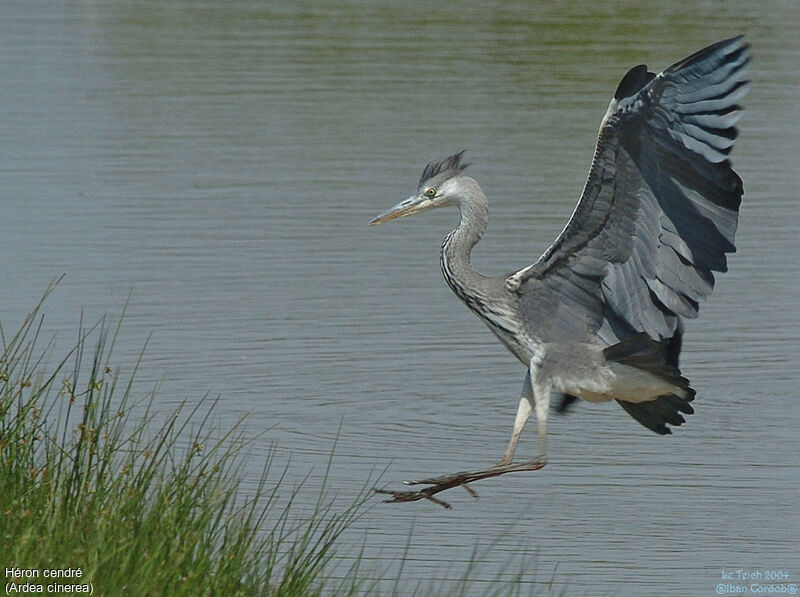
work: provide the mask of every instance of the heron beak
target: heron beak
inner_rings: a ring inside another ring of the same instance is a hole
[[[415,195],[410,197],[378,215],[369,222],[370,226],[380,224],[394,219],[411,215],[429,209],[433,207],[433,202],[428,197]]]

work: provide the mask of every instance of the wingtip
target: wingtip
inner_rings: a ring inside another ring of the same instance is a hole
[[[628,71],[620,82],[614,94],[614,100],[618,100],[635,95],[638,92],[654,78],[655,74],[648,71],[646,64],[640,64],[633,67]]]

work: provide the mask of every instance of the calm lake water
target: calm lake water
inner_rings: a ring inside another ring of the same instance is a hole
[[[47,331],[66,349],[83,310],[87,319],[118,313],[131,297],[115,362],[128,370],[152,332],[139,379],[144,392],[157,382],[164,413],[181,401],[222,394],[215,421],[223,429],[243,416],[250,436],[273,427],[252,445],[248,465],[256,478],[274,441],[280,466],[288,463],[290,484],[308,477],[300,506],[312,504],[338,434],[328,488],[345,506],[371,478],[398,488],[403,479],[494,463],[505,448],[524,372],[517,362],[451,294],[439,272],[438,249],[458,214],[443,211],[373,229],[365,225],[372,216],[410,194],[426,161],[464,149],[491,203],[490,229],[474,256],[477,268],[492,274],[532,263],[562,228],[584,183],[601,117],[622,74],[641,61],[658,70],[715,40],[744,32],[753,46],[752,84],[733,161],[746,186],[736,253],[699,319],[689,323],[681,367],[697,389],[696,414],[670,438],[651,434],[614,405],[580,405],[569,417],[554,417],[549,427],[549,464],[543,471],[481,482],[479,501],[453,489],[451,512],[426,503],[375,506],[351,529],[352,557],[364,543],[366,564],[391,580],[407,548],[401,590],[459,579],[476,549],[473,594],[491,590],[490,581],[519,572],[534,591],[553,576],[569,595],[714,595],[723,570],[785,570],[800,583],[799,443],[800,269],[798,186],[800,182],[800,45],[797,2],[671,2],[648,8],[632,2],[487,3],[371,2],[5,1],[0,18],[0,271],[3,279],[0,320],[7,331],[16,327],[52,278],[67,274],[45,307]],[[522,439],[519,455],[535,454],[535,432]]]

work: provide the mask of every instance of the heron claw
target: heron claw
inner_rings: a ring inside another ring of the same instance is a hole
[[[423,499],[431,501],[448,509],[452,508],[449,504],[433,496],[438,493],[454,487],[461,486],[476,499],[480,496],[468,485],[476,481],[501,475],[512,472],[532,471],[542,469],[546,464],[546,459],[543,455],[533,460],[519,463],[500,464],[478,471],[466,471],[453,474],[413,481],[405,481],[405,485],[427,485],[429,486],[418,490],[399,491],[374,488],[375,493],[392,496],[392,499],[383,500],[387,503],[417,501]]]
[[[479,497],[478,493],[467,484],[465,484],[460,487],[462,487],[473,497],[477,499],[479,498]]]
[[[400,502],[417,501],[421,499],[426,499],[439,505],[447,509],[453,508],[450,504],[433,496],[432,493],[425,490],[413,491],[402,491],[388,490],[373,488],[374,492],[379,494],[392,496],[392,499],[383,500],[383,503],[393,503]]]

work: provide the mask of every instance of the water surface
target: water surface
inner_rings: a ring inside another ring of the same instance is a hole
[[[254,478],[273,441],[294,482],[319,483],[338,434],[329,484],[344,504],[381,470],[386,483],[494,462],[506,446],[524,370],[449,292],[438,270],[438,246],[458,216],[445,210],[373,229],[365,226],[370,217],[412,193],[425,162],[464,149],[491,203],[490,229],[473,256],[478,269],[492,274],[532,263],[562,229],[585,179],[600,119],[622,74],[640,61],[658,70],[715,40],[743,31],[753,45],[752,87],[734,158],[746,188],[737,243],[740,248],[699,319],[688,325],[682,367],[699,392],[695,416],[672,437],[655,437],[614,405],[580,405],[573,416],[551,419],[548,467],[536,473],[482,482],[479,500],[451,491],[452,512],[425,504],[374,507],[348,537],[377,570],[392,575],[411,535],[402,587],[459,578],[477,547],[476,595],[487,582],[533,561],[523,580],[533,583],[555,579],[573,595],[712,595],[723,568],[784,568],[799,576],[797,426],[798,295],[800,130],[797,7],[788,1],[767,9],[748,2],[673,2],[646,9],[635,3],[461,3],[433,7],[423,2],[260,3],[128,2],[8,2],[0,23],[0,195],[2,206],[0,322],[10,330],[24,317],[51,278],[67,274],[46,308],[48,329],[67,347],[82,309],[90,320],[130,302],[116,360],[131,367],[148,334],[152,335],[139,379],[145,388],[159,381],[164,413],[181,401],[222,394],[216,422],[223,428],[244,415],[252,435],[274,426],[250,451]],[[518,449],[522,457],[536,452],[535,433],[527,434]]]

